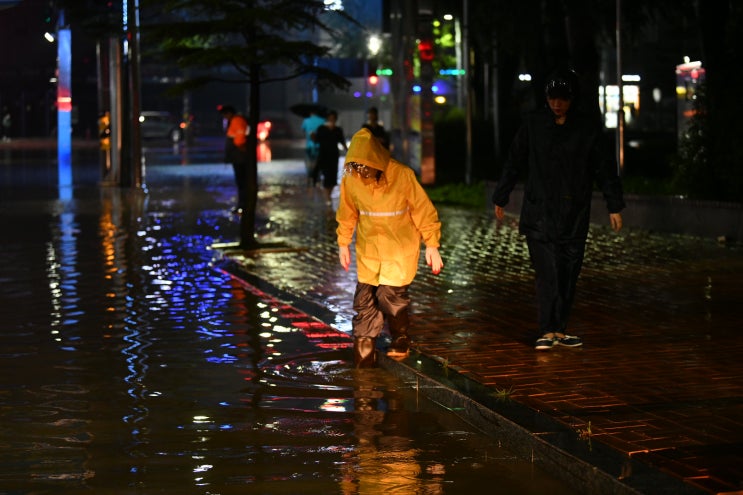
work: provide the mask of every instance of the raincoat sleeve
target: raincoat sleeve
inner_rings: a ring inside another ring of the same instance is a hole
[[[439,220],[437,210],[418,181],[412,170],[407,170],[407,179],[409,182],[410,193],[408,197],[411,218],[416,228],[420,233],[422,240],[426,247],[433,247],[437,248],[440,246],[441,228],[441,224]]]
[[[625,207],[625,203],[623,199],[623,190],[620,177],[617,172],[616,162],[612,160],[607,159],[600,142],[599,136],[592,151],[594,155],[594,163],[597,163],[596,176],[596,182],[604,197],[607,207],[609,213],[620,213]]]
[[[339,246],[349,246],[352,241],[354,231],[358,222],[359,212],[351,198],[347,183],[349,179],[346,175],[341,180],[340,188],[339,205],[336,214],[336,218],[338,225],[336,230],[337,238],[337,242]]]
[[[529,135],[527,126],[523,125],[517,133],[512,144],[502,170],[501,176],[497,183],[492,199],[493,203],[498,206],[503,207],[508,204],[510,195],[519,178],[519,172],[525,165],[528,161],[529,145]]]

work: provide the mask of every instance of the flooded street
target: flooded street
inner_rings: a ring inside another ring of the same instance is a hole
[[[239,219],[230,213],[235,194],[231,167],[217,162],[210,148],[189,154],[164,148],[147,151],[146,192],[100,186],[96,149],[74,155],[75,190],[71,199],[61,199],[55,185],[56,171],[48,151],[0,152],[1,303],[0,357],[0,494],[329,494],[430,494],[482,492],[509,494],[568,494],[576,492],[502,447],[420,393],[415,383],[403,383],[383,370],[352,370],[350,337],[222,271],[214,261],[213,243],[237,241]],[[304,193],[304,167],[301,161],[264,149],[274,160],[261,166],[259,209],[274,208],[276,217],[260,211],[258,233],[267,234],[281,230],[282,222],[307,221],[323,232],[336,227],[321,203],[308,205],[307,219],[281,218],[281,195]]]

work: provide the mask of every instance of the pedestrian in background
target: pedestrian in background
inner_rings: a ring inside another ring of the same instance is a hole
[[[311,109],[308,117],[304,119],[301,126],[305,136],[305,164],[307,176],[307,187],[315,187],[317,184],[317,176],[316,172],[317,160],[319,149],[319,144],[312,138],[318,127],[325,123],[325,119],[318,115],[317,110]]]
[[[9,142],[11,138],[12,118],[9,110],[6,106],[3,110],[2,121],[2,141]]]
[[[225,162],[232,164],[238,195],[237,205],[232,210],[233,213],[242,213],[247,204],[248,173],[247,175],[248,160],[247,137],[251,131],[247,121],[243,116],[238,114],[233,106],[225,105],[220,105],[218,109],[224,120],[224,125],[226,134],[225,149]],[[256,190],[258,185],[253,185]]]
[[[348,271],[351,262],[350,245],[355,230],[356,238],[357,284],[354,296],[353,308],[356,313],[352,320],[354,343],[354,364],[358,368],[371,367],[376,363],[376,340],[383,328],[386,318],[392,341],[387,354],[392,357],[403,357],[408,354],[410,342],[408,331],[410,298],[408,292],[417,270],[422,241],[426,246],[425,259],[435,275],[444,267],[438,248],[442,230],[437,211],[418,181],[412,169],[390,157],[390,152],[366,129],[361,129],[353,137],[346,157],[341,185],[339,204],[336,214],[340,264]]]
[[[318,127],[313,135],[313,139],[319,146],[315,176],[315,183],[319,173],[323,178],[323,188],[326,205],[330,206],[332,192],[338,181],[339,144],[345,150],[347,150],[343,129],[336,125],[338,116],[337,112],[330,110],[324,123]]]
[[[379,121],[378,109],[375,107],[370,107],[367,111],[367,118],[366,123],[362,124],[362,128],[366,128],[370,130],[372,134],[382,143],[385,148],[390,149],[390,140],[389,135],[385,128]]]
[[[578,112],[579,86],[577,75],[571,70],[558,70],[549,77],[545,89],[547,105],[529,115],[515,137],[493,196],[496,217],[501,221],[510,195],[522,170],[528,172],[518,230],[525,236],[536,280],[539,332],[535,346],[536,350],[549,350],[555,345],[577,347],[582,345],[582,338],[568,334],[567,325],[583,260],[589,225],[591,203],[594,180],[602,191],[607,205],[611,227],[618,232],[622,226],[621,211],[625,206],[621,184],[615,163],[604,155],[601,144],[602,128],[596,117]]]

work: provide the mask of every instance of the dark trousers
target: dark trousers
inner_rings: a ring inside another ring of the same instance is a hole
[[[526,238],[531,261],[536,277],[536,294],[538,310],[539,335],[554,332],[564,333],[567,326],[568,320],[574,299],[577,281],[581,270],[585,249],[585,240],[578,240],[551,242],[537,240]]]
[[[232,162],[232,164],[238,195],[237,207],[247,209],[247,194],[246,190],[248,186],[247,181],[247,161],[240,160]]]
[[[396,287],[384,285],[376,286],[358,282],[354,296],[353,308],[357,314],[352,318],[353,337],[377,337],[382,331],[386,317],[390,326],[403,327],[408,328],[408,310],[410,303],[408,291],[409,286]]]

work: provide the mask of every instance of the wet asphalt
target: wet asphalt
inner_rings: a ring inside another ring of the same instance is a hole
[[[428,398],[420,379],[401,380],[384,369],[354,370],[350,363],[350,336],[224,269],[217,246],[235,238],[239,218],[230,213],[235,191],[230,166],[218,162],[222,139],[187,148],[146,142],[146,189],[124,188],[101,182],[96,149],[77,142],[72,161],[73,188],[58,188],[53,142],[18,142],[0,144],[0,260],[0,493],[74,495],[82,493],[150,494],[339,493],[462,493],[496,482],[500,493],[573,495],[578,490],[505,447],[499,437],[484,435],[455,412]],[[285,216],[284,201],[305,185],[300,161],[286,159],[287,149],[262,147],[260,237],[273,238],[285,221],[314,223],[325,230],[326,205],[307,202],[299,216]]]
[[[400,363],[382,357],[380,366],[403,378],[486,433],[505,438],[510,447],[584,493],[734,493],[743,489],[743,340],[740,335],[743,300],[743,251],[738,244],[720,244],[710,239],[656,234],[629,225],[617,235],[601,224],[592,227],[569,332],[583,337],[584,347],[537,352],[533,348],[536,314],[533,297],[533,280],[525,244],[518,232],[515,214],[498,223],[490,212],[437,204],[443,225],[442,252],[446,268],[436,277],[422,264],[411,289],[413,353]],[[260,165],[262,181],[257,214],[258,239],[271,247],[245,252],[236,247],[235,219],[220,223],[221,232],[213,236],[211,266],[348,335],[355,278],[337,264],[333,208],[324,205],[320,191],[305,188],[299,159],[277,157]],[[198,209],[203,189],[183,190],[184,203]],[[176,164],[185,157],[169,152],[149,159]],[[21,183],[33,183],[44,175],[31,168],[20,177]],[[4,199],[18,200],[19,191],[3,190]],[[223,194],[219,188],[206,193]],[[218,200],[229,204],[229,196]]]

